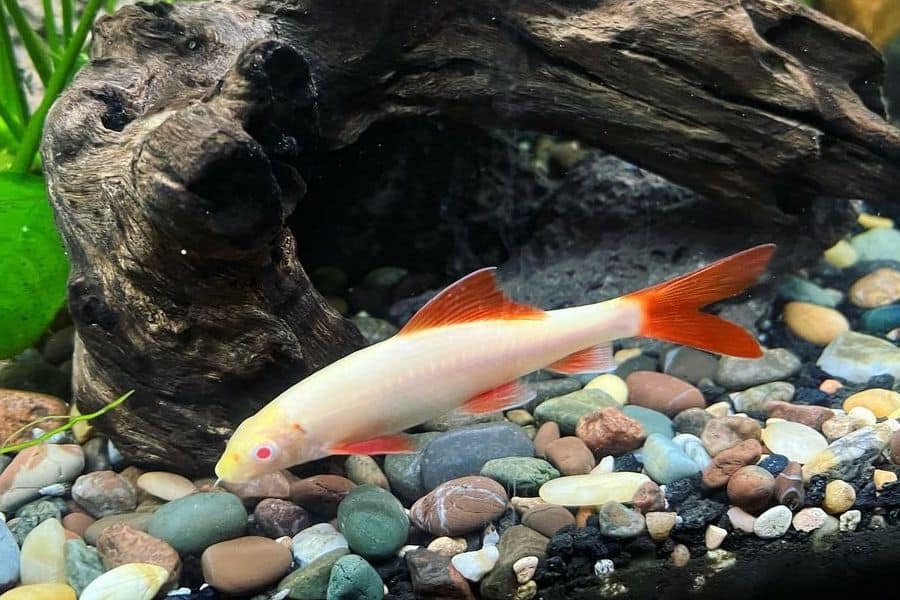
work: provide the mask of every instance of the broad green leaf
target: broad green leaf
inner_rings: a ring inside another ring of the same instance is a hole
[[[12,357],[32,345],[45,330],[65,301],[68,262],[59,237],[45,191],[43,178],[35,175],[0,173],[0,358]]]

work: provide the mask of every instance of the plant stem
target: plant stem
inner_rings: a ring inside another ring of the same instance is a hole
[[[29,115],[28,106],[25,97],[24,88],[17,62],[14,53],[5,12],[2,2],[0,2],[0,47],[4,53],[0,58],[3,67],[0,71],[4,76],[0,81],[0,85],[4,88],[11,105],[6,107],[17,111],[19,122],[24,125],[28,121]]]
[[[64,45],[68,43],[72,35],[73,29],[73,0],[61,0],[62,10],[63,34]]]
[[[19,122],[9,110],[7,106],[0,101],[0,118],[9,130],[10,134],[17,140],[21,139],[23,131],[22,125]]]
[[[52,72],[52,63],[46,45],[29,25],[23,12],[18,5],[17,0],[4,0],[8,12],[20,36],[35,69],[44,85],[47,86]]]
[[[45,34],[49,48],[54,52],[58,52],[61,45],[57,30],[52,0],[42,0],[44,15],[44,24]]]
[[[67,46],[57,68],[48,82],[41,102],[28,124],[22,138],[21,144],[11,169],[14,172],[26,172],[30,169],[39,146],[45,118],[51,106],[70,78],[72,74],[73,67],[96,16],[104,0],[88,0],[83,13],[79,20],[78,26]]]

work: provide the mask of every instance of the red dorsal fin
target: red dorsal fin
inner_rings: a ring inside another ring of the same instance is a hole
[[[418,311],[403,328],[398,335],[403,335],[426,329],[455,324],[484,320],[523,319],[542,319],[546,313],[538,308],[525,304],[517,303],[509,299],[497,286],[493,267],[488,267],[469,274],[443,290]]]
[[[457,411],[469,414],[479,414],[495,412],[510,409],[525,404],[535,397],[535,392],[517,381],[514,381],[481,393],[469,399]]]
[[[362,454],[371,455],[394,454],[410,453],[415,451],[416,447],[414,439],[407,435],[398,434],[373,438],[359,442],[352,442],[333,446],[329,448],[331,454],[341,455]]]
[[[613,358],[612,343],[606,343],[591,347],[569,355],[547,367],[547,369],[558,373],[567,374],[598,373],[603,373],[613,370],[616,366]]]

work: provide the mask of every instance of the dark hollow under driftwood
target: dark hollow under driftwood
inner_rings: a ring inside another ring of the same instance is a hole
[[[351,4],[326,0],[247,0],[128,6],[96,23],[91,60],[50,112],[42,151],[52,201],[71,260],[70,307],[78,332],[74,370],[74,395],[82,410],[92,410],[132,387],[139,393],[99,423],[124,453],[142,463],[185,472],[207,472],[237,421],[291,383],[361,345],[361,336],[315,292],[296,257],[294,236],[283,224],[306,190],[296,166],[354,142],[372,124],[395,117],[438,116],[487,127],[525,128],[569,135],[612,152],[700,192],[757,223],[796,221],[816,200],[887,199],[900,177],[900,133],[886,123],[880,97],[882,62],[878,52],[855,32],[789,0],[569,0],[472,1],[362,0]]]

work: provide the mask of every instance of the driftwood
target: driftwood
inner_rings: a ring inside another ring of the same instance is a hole
[[[92,410],[132,387],[139,393],[100,423],[126,455],[140,462],[180,471],[207,473],[235,423],[286,386],[359,346],[362,338],[312,287],[296,257],[294,236],[283,224],[306,189],[297,169],[352,143],[373,124],[397,117],[438,116],[486,127],[522,128],[569,135],[612,152],[704,194],[748,219],[787,222],[819,200],[888,199],[900,177],[900,133],[886,124],[880,93],[882,62],[878,52],[857,33],[789,0],[568,0],[475,1],[361,0],[351,3],[328,0],[247,0],[128,6],[96,23],[91,60],[49,115],[42,152],[52,201],[71,260],[70,308],[78,330],[73,391],[81,410]]]

